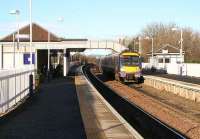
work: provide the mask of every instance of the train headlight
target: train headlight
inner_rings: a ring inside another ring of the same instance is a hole
[[[120,77],[126,77],[126,72],[122,71],[120,73]]]
[[[135,75],[136,78],[141,76],[141,72],[139,71],[140,72],[136,72]]]

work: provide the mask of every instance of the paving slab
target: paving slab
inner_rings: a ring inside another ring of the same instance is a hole
[[[136,131],[127,126],[127,123],[119,118],[117,113],[113,111],[109,108],[108,103],[105,103],[105,101],[95,89],[88,82],[83,75],[80,75],[76,76],[75,80],[80,107],[86,132],[87,138],[88,139],[129,139],[142,138]]]
[[[85,129],[83,125],[81,116],[77,97],[76,90],[73,77],[69,77],[64,79],[58,79],[42,85],[40,92],[36,94],[31,98],[28,99],[25,104],[24,104],[19,107],[14,111],[8,115],[0,119],[0,139],[86,139]]]

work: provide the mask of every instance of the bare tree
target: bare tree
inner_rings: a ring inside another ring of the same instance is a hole
[[[146,60],[147,58],[146,53],[150,52],[151,50],[151,40],[147,40],[143,38],[147,37],[147,36],[154,39],[154,50],[159,48],[164,44],[170,44],[178,48],[180,48],[180,31],[172,31],[172,28],[180,28],[174,23],[165,24],[159,23],[154,23],[147,25],[141,32],[139,36],[140,36],[144,39],[141,40],[142,48],[142,55]],[[185,51],[185,62],[196,62],[200,63],[200,57],[199,59],[200,49],[200,35],[198,32],[194,32],[191,28],[183,28],[183,51]],[[129,46],[131,47],[136,46],[137,49],[138,45],[137,44],[133,45],[134,41],[133,40]],[[137,37],[132,39],[135,40],[138,41]]]

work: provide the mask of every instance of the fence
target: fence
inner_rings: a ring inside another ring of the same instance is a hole
[[[189,76],[200,77],[200,64],[184,63],[182,65],[182,75]],[[163,64],[157,64],[157,67],[155,68],[160,69],[164,69],[166,70],[168,74],[180,74],[181,69],[180,71],[181,64],[172,64],[167,63]],[[148,63],[143,63],[142,66],[144,68],[151,68],[152,64]]]
[[[147,75],[146,77],[145,75],[145,80],[144,84],[150,86],[159,90],[165,90],[165,91],[173,93],[177,95],[185,98],[188,99],[192,100],[196,102],[200,102],[200,85],[190,84],[192,83],[187,83],[179,81],[171,80],[172,79],[167,79],[159,77],[151,76]]]
[[[4,113],[10,108],[17,104],[20,100],[24,99],[29,93],[29,84],[30,86],[29,77],[31,72],[32,72],[34,76],[34,70],[27,70],[27,68],[22,68],[24,69],[6,70],[1,70],[0,73],[1,73],[0,76],[0,114],[3,113]]]

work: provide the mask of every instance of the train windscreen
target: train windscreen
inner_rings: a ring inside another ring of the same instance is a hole
[[[140,62],[139,56],[122,56],[121,58],[120,56],[120,61],[121,65],[126,66],[139,66]]]

